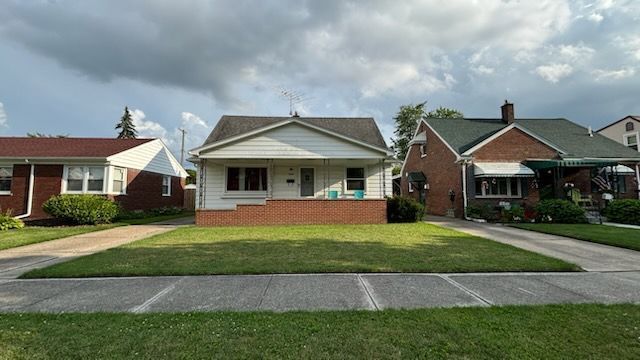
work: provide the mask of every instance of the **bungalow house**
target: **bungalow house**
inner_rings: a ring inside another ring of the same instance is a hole
[[[640,151],[640,116],[633,116],[629,115],[598,130],[597,132],[609,138],[637,151]]]
[[[16,217],[32,220],[49,217],[42,209],[43,203],[52,196],[60,194],[93,194],[104,195],[116,201],[124,208],[129,210],[146,209],[168,206],[183,207],[183,190],[187,173],[166,147],[160,139],[57,138],[0,137],[0,208],[4,211],[11,209]]]
[[[638,198],[640,189],[639,176],[640,153],[591,130],[565,119],[515,119],[513,104],[505,103],[502,107],[502,117],[498,119],[474,119],[470,118],[448,119],[425,118],[420,122],[402,168],[401,190],[403,194],[411,196],[423,202],[430,214],[464,217],[467,206],[489,206],[495,209],[518,204],[525,208],[534,206],[540,199],[555,198],[566,198],[570,193],[571,199],[587,207],[599,203],[603,192],[617,198]]]
[[[262,117],[250,116],[222,116],[203,145],[190,151],[191,160],[198,168],[196,210],[196,224],[209,226],[226,225],[264,225],[279,224],[386,223],[386,196],[392,194],[391,171],[393,158],[373,118]]]

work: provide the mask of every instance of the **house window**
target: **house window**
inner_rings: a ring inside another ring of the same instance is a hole
[[[634,129],[634,123],[632,122],[627,122],[625,125],[625,130],[628,131],[633,131]]]
[[[163,176],[162,183],[162,196],[171,196],[171,176]]]
[[[66,184],[66,192],[73,193],[104,193],[104,167],[78,166],[69,166],[67,168],[65,180]]]
[[[227,167],[227,178],[226,191],[267,191],[267,167]]]
[[[114,193],[123,194],[125,193],[125,188],[126,170],[125,168],[115,167],[113,169],[112,190]]]
[[[622,175],[617,175],[615,181],[615,188],[617,193],[625,193],[627,192],[626,183],[626,176]]]
[[[426,144],[421,144],[420,147],[420,151],[421,157],[425,157],[427,155]]]
[[[9,167],[0,167],[0,194],[10,194],[11,190],[11,188],[13,168],[12,166],[7,166]]]
[[[514,198],[521,197],[521,185],[520,178],[510,177],[498,177],[494,178],[484,177],[479,177],[475,179],[475,194],[477,197],[510,198]]]
[[[638,150],[638,139],[637,134],[631,134],[633,135],[629,135],[625,136],[625,145],[635,150]]]
[[[346,168],[346,190],[349,191],[361,190],[365,190],[365,168]]]

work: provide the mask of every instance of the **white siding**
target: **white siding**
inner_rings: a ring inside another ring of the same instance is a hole
[[[311,129],[299,124],[289,124],[265,132],[250,138],[240,140],[200,154],[201,158],[279,159],[314,158],[348,158],[352,159],[363,158],[377,158],[385,155],[381,151],[377,151],[325,133]]]
[[[355,160],[351,161],[342,160],[340,164],[335,166],[330,160],[328,165],[322,161],[296,160],[274,160],[268,177],[271,181],[272,199],[295,199],[299,198],[300,167],[311,167],[315,169],[315,197],[320,199],[328,197],[328,190],[337,190],[341,196],[343,195],[344,181],[347,167],[365,167],[366,185],[365,198],[384,198],[380,163],[375,163]],[[269,168],[269,160],[258,160],[250,162],[237,160],[219,161],[215,164],[208,160],[206,166],[205,209],[235,209],[237,204],[264,204],[266,196],[248,198],[241,195],[226,194],[225,189],[225,166],[264,166]],[[391,171],[392,165],[387,163],[385,167],[386,195],[392,195]],[[289,185],[286,179],[293,179],[294,183]],[[346,196],[351,197],[352,193]]]
[[[155,173],[181,177],[186,177],[187,175],[184,169],[166,147],[161,140],[157,139],[136,147],[114,155],[107,159],[111,165],[142,170]]]

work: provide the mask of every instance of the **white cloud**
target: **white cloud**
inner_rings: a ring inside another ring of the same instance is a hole
[[[8,126],[7,123],[8,118],[2,102],[0,102],[0,127],[6,127]]]
[[[573,71],[572,65],[564,64],[553,63],[546,65],[538,66],[535,70],[536,73],[545,80],[552,83],[558,83],[561,79],[566,77],[570,75]]]
[[[630,77],[636,74],[636,70],[633,68],[627,67],[629,68],[623,68],[616,70],[611,70],[597,69],[592,72],[592,76],[593,75],[597,81],[608,80],[618,80]]]
[[[559,54],[565,61],[572,62],[586,61],[591,59],[595,53],[594,49],[583,44],[572,45],[571,44],[567,45],[561,45],[551,52],[558,52]]]
[[[604,18],[601,14],[594,12],[595,13],[591,13],[587,18],[589,20],[596,23],[600,23]]]

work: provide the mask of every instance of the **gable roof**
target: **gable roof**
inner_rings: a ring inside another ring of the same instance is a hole
[[[251,116],[238,116],[224,115],[220,119],[215,127],[202,146],[208,145],[268,127],[293,120],[332,132],[372,146],[384,149],[388,148],[376,123],[373,118],[323,117],[273,117]]]
[[[593,133],[593,136],[589,136],[587,128],[562,118],[555,119],[515,119],[515,126],[537,138],[541,141],[557,149],[562,149],[563,157],[606,158],[630,158],[640,160],[640,153],[597,133]],[[442,119],[426,118],[425,121],[456,151],[461,154],[509,126],[500,119],[474,119],[470,118],[448,119]]]
[[[596,131],[599,132],[610,127],[619,123],[625,120],[631,119],[636,121],[640,122],[640,116],[638,116],[628,115],[603,127]]]
[[[40,137],[36,138],[26,137],[0,137],[0,158],[105,158],[118,153],[131,149],[155,139],[124,139],[102,138],[52,138]]]

